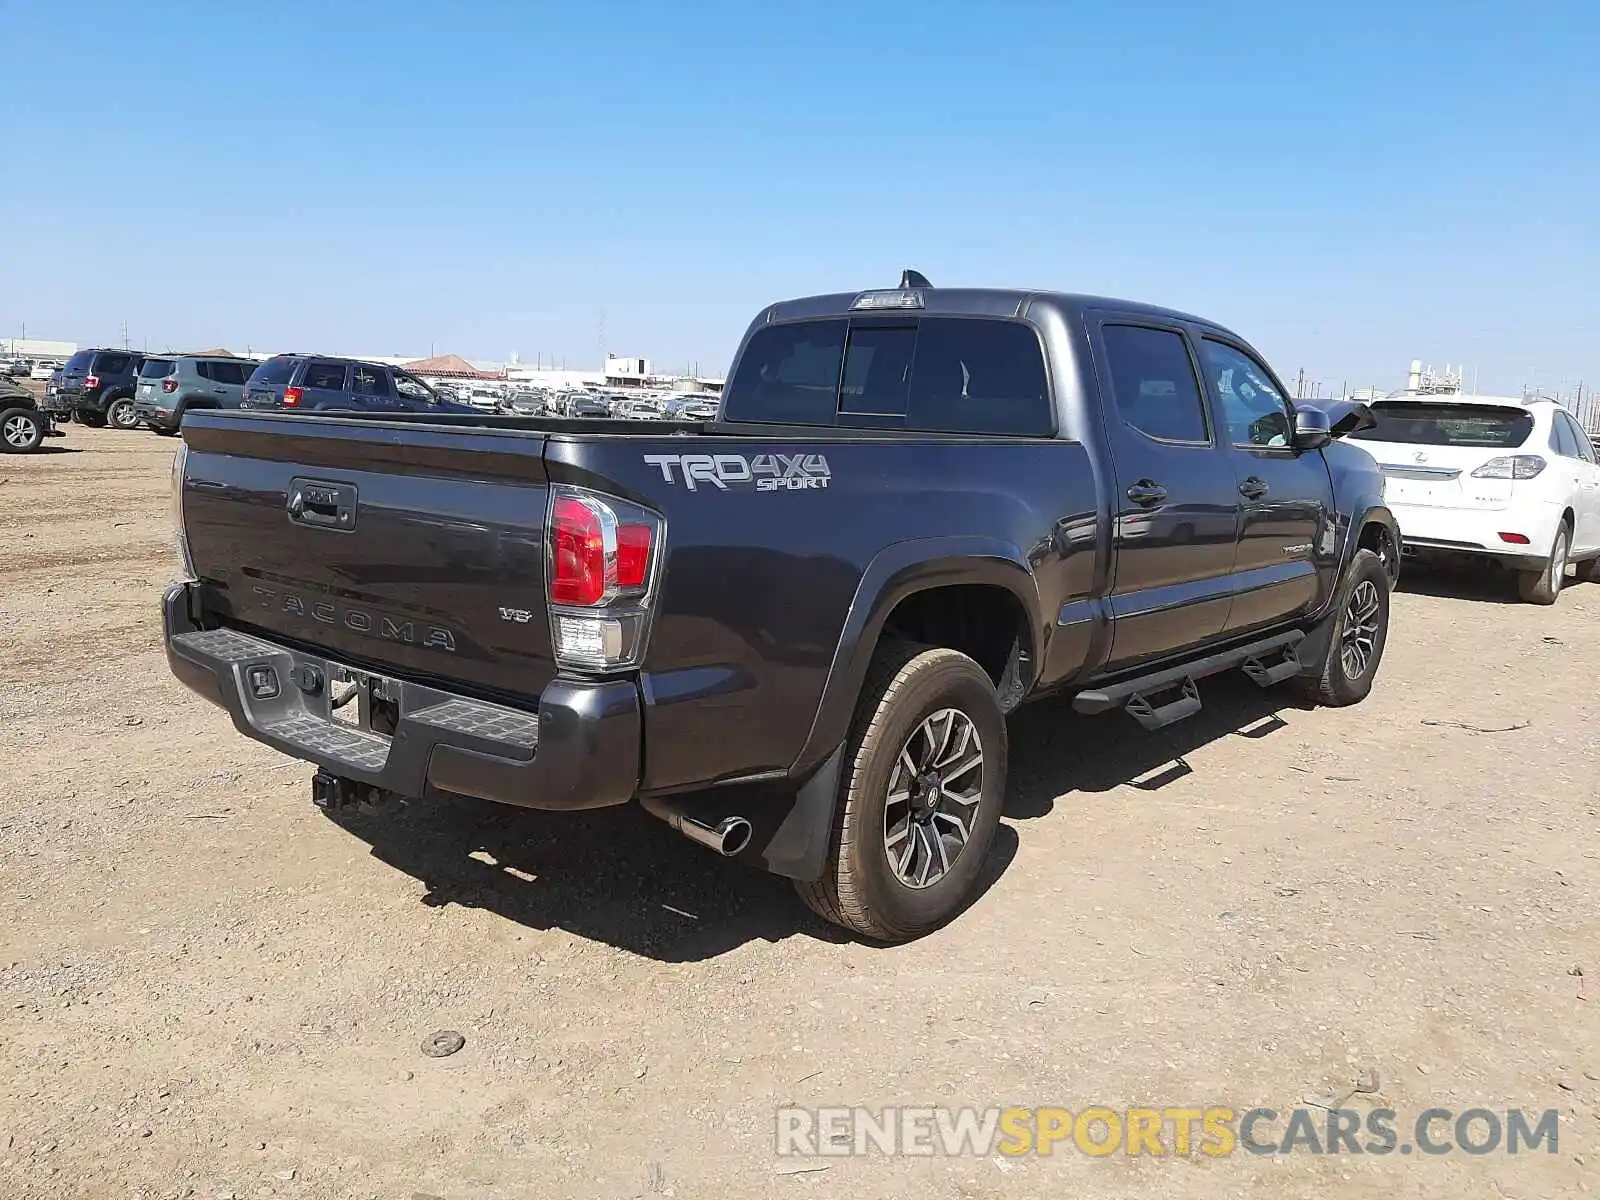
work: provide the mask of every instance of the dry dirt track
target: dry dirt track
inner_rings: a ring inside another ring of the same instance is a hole
[[[564,820],[464,803],[335,825],[307,804],[307,769],[236,735],[224,718],[170,681],[161,655],[156,599],[170,569],[166,483],[172,441],[75,427],[50,455],[0,458],[0,756],[7,785],[0,809],[0,1197],[697,1197],[1555,1197],[1600,1191],[1600,805],[1597,800],[1600,586],[1574,586],[1553,611],[1508,603],[1509,592],[1429,579],[1402,588],[1377,692],[1357,709],[1307,711],[1238,679],[1214,681],[1202,716],[1161,735],[1143,735],[1121,716],[1091,722],[1033,709],[1012,722],[1014,780],[986,894],[955,925],[912,946],[886,950],[846,941],[806,916],[781,880],[729,869],[646,818],[627,811]],[[1329,1089],[1343,1097],[1369,1068],[1379,1089],[1349,1102],[1414,1115],[1426,1107],[1561,1110],[1558,1154],[1093,1160],[1066,1147],[1047,1159],[831,1159],[800,1175],[773,1154],[777,1104],[1296,1105]],[[460,1054],[429,1059],[418,1045],[439,1028],[466,1035]]]

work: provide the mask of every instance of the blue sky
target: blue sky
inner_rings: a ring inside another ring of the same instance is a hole
[[[1048,2],[660,3],[77,3],[72,0],[1,0],[0,333],[115,342],[126,320],[131,342],[383,353],[548,354],[587,366],[607,349],[720,371],[753,311],[776,297],[890,284],[911,264],[939,283],[1033,286],[1106,293],[1196,310],[1233,326],[1263,349],[1283,375],[1400,386],[1410,357],[1467,363],[1486,390],[1600,379],[1600,5],[1579,2],[1105,3]]]

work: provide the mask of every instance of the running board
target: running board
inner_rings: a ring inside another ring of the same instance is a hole
[[[1263,657],[1254,657],[1241,664],[1241,669],[1247,677],[1263,688],[1270,687],[1303,673],[1303,667],[1291,651],[1286,651],[1285,656],[1276,663],[1272,663]]]
[[[1126,705],[1136,697],[1144,697],[1258,660],[1270,659],[1275,653],[1289,656],[1305,637],[1304,631],[1294,630],[1215,653],[1197,660],[1139,677],[1123,680],[1079,693],[1073,698],[1072,705],[1075,711],[1086,714],[1098,714]],[[1280,665],[1264,668],[1264,673],[1271,674],[1284,669]],[[1199,708],[1197,697],[1195,704],[1181,715],[1190,715]],[[1152,712],[1163,711],[1145,702]],[[1296,671],[1288,671],[1280,677],[1285,679]]]
[[[1164,704],[1154,705],[1145,695],[1136,693],[1127,702],[1124,710],[1148,731],[1154,731],[1175,723],[1199,712],[1202,706],[1195,681],[1190,678],[1183,680],[1178,697]]]

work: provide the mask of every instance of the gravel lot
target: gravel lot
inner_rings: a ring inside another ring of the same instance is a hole
[[[1391,639],[1374,696],[1356,709],[1309,711],[1236,677],[1208,683],[1201,717],[1150,736],[1119,715],[1088,722],[1057,709],[1028,709],[1012,723],[1014,779],[985,894],[956,924],[913,945],[887,950],[849,941],[809,917],[782,880],[730,868],[631,809],[562,819],[465,802],[334,823],[308,804],[308,769],[248,740],[168,677],[160,647],[157,596],[171,569],[167,482],[172,441],[74,426],[44,454],[0,460],[0,717],[9,794],[0,810],[0,1196],[11,1197],[831,1197],[1555,1197],[1600,1190],[1600,800],[1596,800],[1600,587],[1574,586],[1554,610],[1513,604],[1513,590],[1439,577],[1410,578],[1395,599]],[[1486,1156],[1088,1157],[1065,1145],[1049,1158],[777,1158],[773,1109],[780,1104],[1294,1106],[1351,1090],[1371,1070],[1378,1088],[1348,1102],[1413,1116],[1427,1107],[1560,1110],[1560,1151]],[[459,1054],[427,1058],[419,1045],[438,1029],[465,1035]]]

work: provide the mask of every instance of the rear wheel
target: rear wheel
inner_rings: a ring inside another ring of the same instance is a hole
[[[1552,605],[1556,603],[1564,584],[1570,551],[1571,531],[1564,521],[1558,528],[1546,564],[1541,570],[1518,572],[1518,588],[1520,597],[1527,602],[1540,605]]]
[[[1346,573],[1339,600],[1339,616],[1318,674],[1300,681],[1307,698],[1321,705],[1337,707],[1358,703],[1370,693],[1386,643],[1391,583],[1384,563],[1377,553],[1364,549],[1357,552]]]
[[[971,658],[954,650],[895,641],[881,646],[875,655],[853,721],[826,865],[821,880],[795,884],[803,900],[823,918],[863,935],[886,941],[907,940],[928,932],[953,917],[969,902],[998,824],[1004,794],[1007,758],[1006,727],[992,680]]]
[[[37,412],[29,409],[13,408],[0,413],[0,452],[11,453],[29,453],[38,449],[44,438],[44,420]]]
[[[106,413],[106,421],[114,428],[121,430],[130,430],[139,427],[140,421],[131,398],[124,397],[114,400],[108,407]]]

